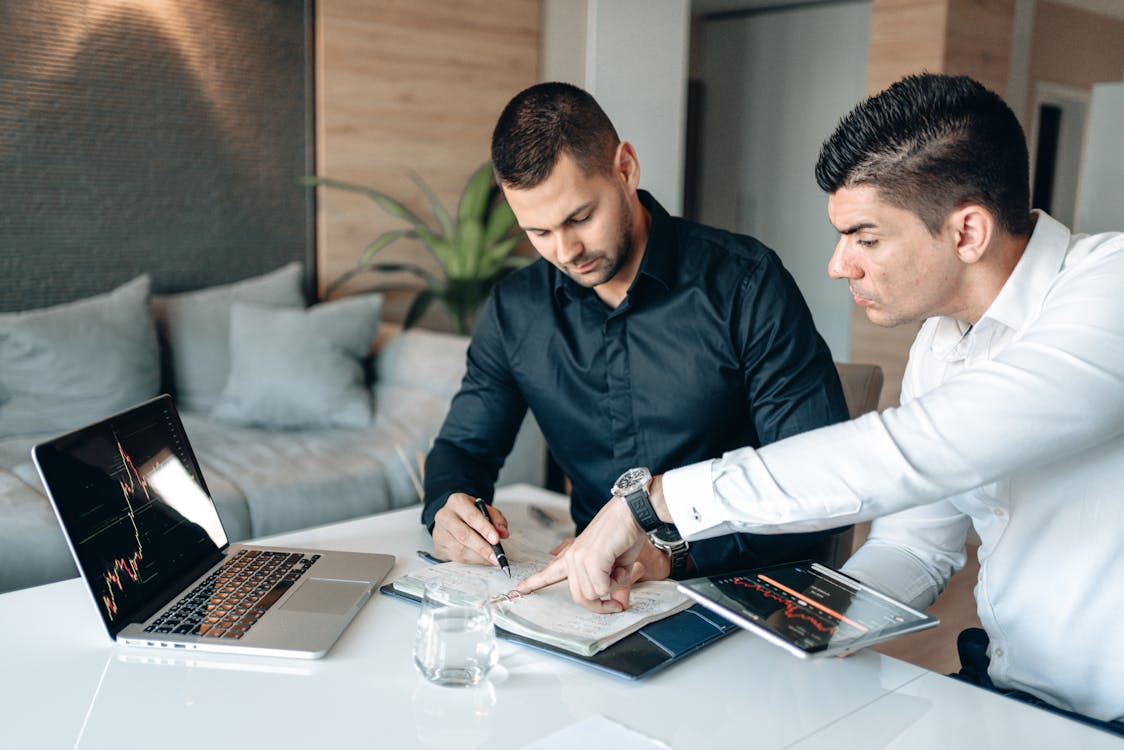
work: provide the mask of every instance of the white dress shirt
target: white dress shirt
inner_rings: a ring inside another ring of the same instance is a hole
[[[869,540],[845,566],[851,574],[920,607],[929,606],[965,559],[965,536],[971,523],[981,539],[976,597],[979,616],[991,640],[990,678],[999,686],[1025,690],[1059,706],[1101,719],[1124,719],[1124,233],[1078,236],[1044,213],[1037,213],[1036,227],[1022,258],[984,316],[972,327],[947,317],[926,320],[911,350],[903,386],[903,406],[802,434],[756,450],[744,449],[664,474],[663,489],[671,515],[685,539],[698,539],[732,531],[771,533],[811,530],[876,518]]]

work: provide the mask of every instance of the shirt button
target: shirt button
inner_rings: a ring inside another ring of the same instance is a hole
[[[1006,514],[1003,508],[996,507],[993,510],[994,515],[999,518],[1003,518]]]
[[[1004,651],[1002,648],[998,648],[993,652],[994,658],[1001,659],[1004,655]]]

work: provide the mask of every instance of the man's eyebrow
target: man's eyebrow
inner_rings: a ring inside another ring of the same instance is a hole
[[[863,230],[872,229],[876,229],[877,225],[872,222],[861,222],[859,223],[844,229],[839,229],[837,230],[840,235],[850,235]]]
[[[562,220],[561,224],[565,224],[571,221],[574,217],[591,208],[592,204],[592,200],[577,207],[573,210]],[[532,231],[546,231],[546,228],[524,226],[520,225],[521,230],[529,232]]]

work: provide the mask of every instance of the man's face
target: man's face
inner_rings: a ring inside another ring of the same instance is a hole
[[[595,287],[613,279],[630,256],[632,216],[623,179],[613,179],[617,175],[585,175],[567,154],[562,154],[546,181],[528,189],[504,188],[504,194],[518,221],[537,251],[552,264],[582,286]]]
[[[884,203],[874,187],[860,186],[852,188],[841,188],[829,196],[828,211],[831,223],[841,235],[828,266],[829,276],[848,280],[850,289],[857,305],[864,307],[869,320],[877,325],[890,327],[939,315],[954,315],[964,308],[962,276],[965,267],[958,257],[954,235],[946,227],[935,237],[913,212]]]

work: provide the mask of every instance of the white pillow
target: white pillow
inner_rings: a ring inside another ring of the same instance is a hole
[[[23,312],[0,314],[0,437],[15,435],[61,433],[98,420],[157,395],[160,387],[159,350],[148,302],[150,279],[144,274],[110,292],[69,303]]]
[[[201,290],[153,297],[152,306],[158,329],[167,348],[168,382],[180,410],[206,413],[213,409],[219,398],[230,372],[230,308],[236,301],[286,308],[303,308],[305,303],[302,289],[303,265],[295,262],[269,273],[233,283],[209,287]]]
[[[280,309],[233,303],[230,328],[231,362],[230,377],[212,414],[217,419],[240,424],[285,429],[324,427],[367,427],[372,419],[372,396],[366,371],[371,345],[377,333],[383,300],[382,294],[365,294],[316,305],[304,310]]]

